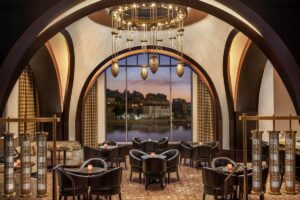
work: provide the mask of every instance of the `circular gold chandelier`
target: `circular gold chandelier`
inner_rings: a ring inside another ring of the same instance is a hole
[[[158,50],[162,48],[164,42],[168,44],[169,47],[176,49],[181,58],[178,60],[177,73],[179,77],[182,77],[184,72],[183,55],[184,18],[185,19],[187,15],[187,9],[188,8],[172,4],[158,3],[152,2],[153,3],[146,2],[141,4],[133,3],[111,8],[110,11],[110,15],[112,22],[112,53],[113,57],[112,64],[112,73],[115,78],[117,76],[119,71],[118,58],[117,54],[120,49],[125,47],[131,49],[134,44],[141,46],[146,56],[148,45],[155,50],[150,57],[149,62],[142,65],[141,70],[141,76],[145,81],[148,75],[147,67],[148,65],[153,75],[158,71],[159,63]]]

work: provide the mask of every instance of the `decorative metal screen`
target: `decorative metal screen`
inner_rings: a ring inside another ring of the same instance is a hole
[[[268,131],[269,133],[269,161],[270,169],[269,167],[270,181],[270,193],[273,194],[280,194],[281,181],[280,172],[279,153],[279,132],[281,131]]]
[[[207,87],[199,77],[198,78],[198,99],[197,97],[198,103],[198,108],[197,112],[198,120],[197,132],[198,138],[198,142],[209,142],[213,140],[214,138],[214,126],[215,122],[214,117],[214,112],[213,101],[209,91]]]
[[[4,135],[4,196],[9,198],[10,197],[15,195],[14,175],[14,146],[13,142],[14,138],[14,134],[10,133],[6,133],[2,134]]]
[[[296,150],[296,131],[285,131],[285,190],[287,194],[295,194],[295,174],[296,164],[295,160]]]
[[[39,198],[47,196],[47,137],[48,133],[46,132],[39,132],[36,134],[37,144],[37,197],[39,197]]]
[[[21,133],[23,134],[19,134],[19,136],[21,144],[21,169],[20,188],[21,186],[20,192],[20,196],[25,197],[30,196],[31,194],[31,137],[29,133]]]
[[[263,131],[257,130],[253,130],[251,131],[252,135],[252,170],[253,174],[252,181],[252,193],[255,194],[261,194],[262,190],[262,135]]]
[[[84,113],[83,120],[83,144],[87,146],[94,147],[96,148],[98,145],[98,97],[97,80],[88,93],[84,102],[84,106],[83,115]]]

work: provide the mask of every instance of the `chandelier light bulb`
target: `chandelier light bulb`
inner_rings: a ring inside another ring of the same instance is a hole
[[[151,57],[149,61],[149,66],[152,73],[155,74],[157,72],[159,65],[159,61],[157,56],[155,55],[151,56]]]
[[[184,74],[184,63],[181,61],[179,61],[177,66],[176,71],[177,75],[181,78]]]
[[[147,65],[142,65],[141,68],[142,66],[141,72],[141,76],[143,80],[146,80],[148,76],[148,74]]]
[[[114,77],[117,77],[119,73],[119,65],[117,60],[113,60],[115,61],[112,61],[111,72]]]

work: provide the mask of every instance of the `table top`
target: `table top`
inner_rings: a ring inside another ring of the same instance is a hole
[[[230,173],[232,172],[232,168],[231,170],[228,170],[227,166],[218,166],[220,167],[216,167],[216,169],[223,172]],[[243,173],[244,170],[240,165],[235,171],[236,174],[240,174]],[[252,163],[247,163],[247,171],[250,172],[252,171]],[[267,165],[264,161],[262,164],[263,169],[265,167],[267,167]],[[241,163],[237,163],[241,165],[243,164]]]
[[[69,150],[69,147],[59,146],[60,147],[56,147],[56,151],[64,151]],[[53,147],[49,147],[47,148],[49,151],[53,151],[55,149]]]
[[[98,147],[100,148],[98,149],[105,150],[110,150],[115,148],[119,146],[113,145],[107,145],[106,147],[103,145],[102,145]]]
[[[142,159],[153,158],[158,158],[164,159],[168,158],[164,155],[158,154],[154,155],[150,155],[149,154],[141,156]]]
[[[93,167],[93,169],[92,170],[88,170],[88,168],[86,167],[82,168],[74,168],[66,169],[69,171],[73,173],[79,174],[82,175],[94,175],[102,173],[106,170],[105,169],[100,167]]]

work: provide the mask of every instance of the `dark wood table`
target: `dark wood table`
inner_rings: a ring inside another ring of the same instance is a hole
[[[60,156],[62,151],[63,153],[63,166],[66,166],[66,153],[68,149],[69,151],[69,147],[64,147],[58,146],[60,147],[56,147],[56,151],[58,154],[58,158],[56,159],[60,162],[61,161],[61,157]],[[53,147],[49,147],[47,148],[51,153],[51,162],[52,166],[54,162],[53,159],[53,152],[54,148]]]
[[[159,154],[151,155],[148,154],[146,155],[141,156],[141,157],[143,160],[149,158],[159,158],[164,159],[168,158],[164,155]]]
[[[88,168],[86,167],[82,168],[70,168],[66,170],[69,171],[69,172],[77,174],[82,175],[88,176],[95,175],[105,172],[105,169],[100,167],[93,167],[93,169],[92,170],[88,170]]]
[[[110,150],[118,147],[119,146],[113,145],[107,145],[106,147],[103,145],[102,145],[98,147],[100,148],[98,149],[105,150]]]

